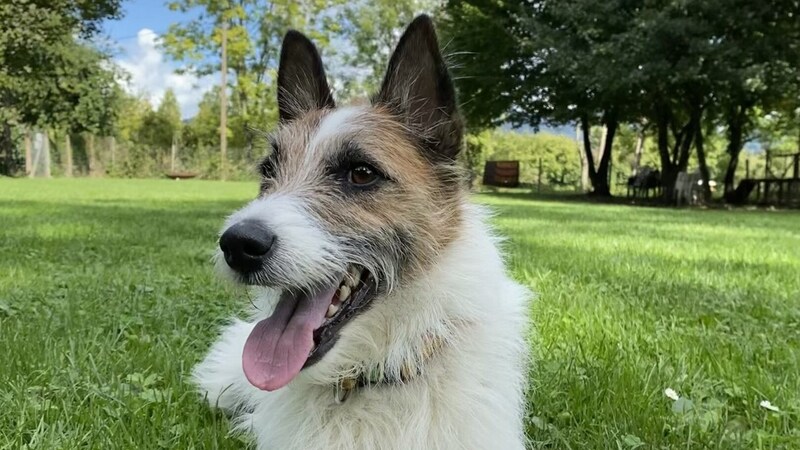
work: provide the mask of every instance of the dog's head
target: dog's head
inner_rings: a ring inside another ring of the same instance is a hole
[[[454,162],[462,144],[463,126],[457,110],[454,88],[441,55],[432,21],[423,15],[410,24],[392,56],[381,89],[369,103],[336,108],[319,55],[313,44],[303,35],[291,30],[283,41],[278,78],[278,101],[281,123],[271,139],[272,151],[259,166],[262,177],[259,197],[229,218],[220,239],[220,266],[241,283],[271,287],[281,292],[274,314],[258,324],[245,345],[243,360],[246,376],[257,387],[271,391],[288,383],[300,370],[320,360],[336,343],[344,326],[356,320],[362,312],[426,270],[457,233],[461,219],[461,202],[465,187]]]

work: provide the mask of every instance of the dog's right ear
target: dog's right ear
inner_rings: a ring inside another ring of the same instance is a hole
[[[326,77],[321,58],[314,44],[303,34],[295,30],[291,30],[285,35],[282,46],[278,74],[278,102],[280,122],[287,122],[295,119],[305,113],[314,109],[334,108],[335,104]]]

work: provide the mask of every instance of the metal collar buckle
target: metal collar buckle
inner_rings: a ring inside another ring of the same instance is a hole
[[[334,399],[337,404],[341,404],[345,402],[349,397],[351,393],[355,388],[357,383],[355,378],[342,378],[336,383],[334,391]]]

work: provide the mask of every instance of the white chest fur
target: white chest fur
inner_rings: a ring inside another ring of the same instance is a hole
[[[242,347],[255,322],[235,320],[226,328],[203,362],[194,371],[196,382],[211,404],[230,411],[238,428],[254,435],[259,449],[524,449],[524,389],[528,363],[527,353],[528,291],[508,277],[495,240],[486,225],[483,212],[475,206],[465,206],[467,213],[459,239],[452,243],[425,277],[383,299],[343,330],[340,341],[322,361],[306,370],[285,388],[271,393],[257,390],[246,381],[241,368]],[[413,352],[415,338],[436,327],[448,340],[440,353],[425,363],[423,374],[404,384],[382,385],[358,389],[343,404],[336,403],[333,390],[337,371],[365,360],[401,361]]]

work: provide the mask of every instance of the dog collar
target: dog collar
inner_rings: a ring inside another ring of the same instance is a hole
[[[353,375],[339,378],[334,387],[334,398],[337,404],[344,403],[350,396],[353,391],[362,388],[383,385],[402,385],[422,375],[423,367],[432,356],[444,346],[444,338],[433,334],[425,334],[423,338],[423,343],[421,347],[421,355],[417,358],[407,359],[400,366],[399,370],[386,371],[387,364],[383,362],[375,365],[369,365],[363,369],[353,371]]]

